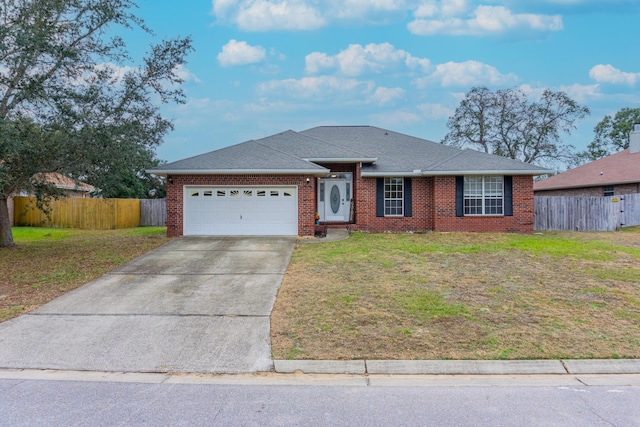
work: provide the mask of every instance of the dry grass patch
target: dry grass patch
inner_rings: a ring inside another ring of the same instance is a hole
[[[45,303],[81,285],[146,252],[167,242],[166,228],[148,227],[133,229],[100,231],[17,227],[13,229],[16,246],[11,248],[0,248],[0,322],[32,310]]]
[[[534,235],[456,233],[410,234],[352,234],[348,240],[316,245],[298,244],[280,290],[272,316],[272,347],[275,358],[316,359],[527,359],[640,357],[640,228],[617,233],[550,233]]]

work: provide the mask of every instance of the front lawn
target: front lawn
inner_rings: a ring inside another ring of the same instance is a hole
[[[0,248],[0,322],[31,310],[63,294],[168,241],[166,237],[166,228],[153,227],[119,230],[97,231],[51,228],[14,227],[13,233],[16,246],[12,248]]]
[[[613,233],[546,233],[539,235],[447,233],[417,234],[375,234],[353,233],[349,239],[332,243],[298,244],[278,295],[271,321],[272,350],[275,359],[545,359],[568,358],[640,358],[640,227]]]

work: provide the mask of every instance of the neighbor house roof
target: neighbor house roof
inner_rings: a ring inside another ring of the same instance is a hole
[[[320,126],[300,132],[288,131],[257,140],[253,140],[190,158],[160,166],[148,172],[161,175],[190,173],[198,174],[277,173],[309,173],[321,176],[330,172],[316,163],[362,163],[362,175],[371,177],[390,176],[422,176],[468,174],[503,174],[538,175],[551,172],[546,169],[522,162],[471,150],[465,150],[371,126]]]
[[[89,184],[79,181],[73,179],[67,176],[58,173],[52,172],[54,173],[40,173],[35,175],[34,178],[37,180],[45,182],[53,185],[57,188],[67,190],[71,190],[79,192],[84,192],[88,193],[93,192],[97,190],[97,188]]]
[[[564,189],[598,186],[616,185],[640,182],[640,152],[631,153],[629,149],[625,150],[567,171],[540,181],[534,184],[534,191]]]

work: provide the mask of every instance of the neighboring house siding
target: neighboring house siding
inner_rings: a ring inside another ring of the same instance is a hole
[[[532,233],[534,223],[533,180],[532,176],[513,176],[512,181],[512,198],[513,216],[464,216],[460,217],[456,215],[456,178],[452,176],[439,176],[434,178],[434,231],[449,232],[461,231],[472,232],[507,232]]]
[[[296,186],[298,190],[298,235],[303,236],[313,236],[315,232],[315,221],[316,201],[314,177],[306,175],[179,175],[173,175],[173,183],[167,183],[167,236],[172,237],[183,235],[184,213],[183,207],[184,199],[184,185],[235,186]],[[306,183],[307,178],[311,179],[310,184]]]
[[[602,197],[604,194],[604,190],[603,186],[595,186],[593,187],[587,187],[566,189],[550,190],[541,190],[535,191],[535,196],[559,196],[564,197],[568,196],[573,197]],[[633,183],[631,184],[613,185],[614,195],[620,195],[640,193],[640,183]]]

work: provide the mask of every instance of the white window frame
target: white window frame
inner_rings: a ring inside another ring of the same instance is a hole
[[[504,176],[464,176],[464,216],[504,216],[504,200],[505,196],[504,187]],[[491,203],[495,201],[500,203]]]
[[[384,217],[404,217],[404,178],[400,177],[384,177]]]

